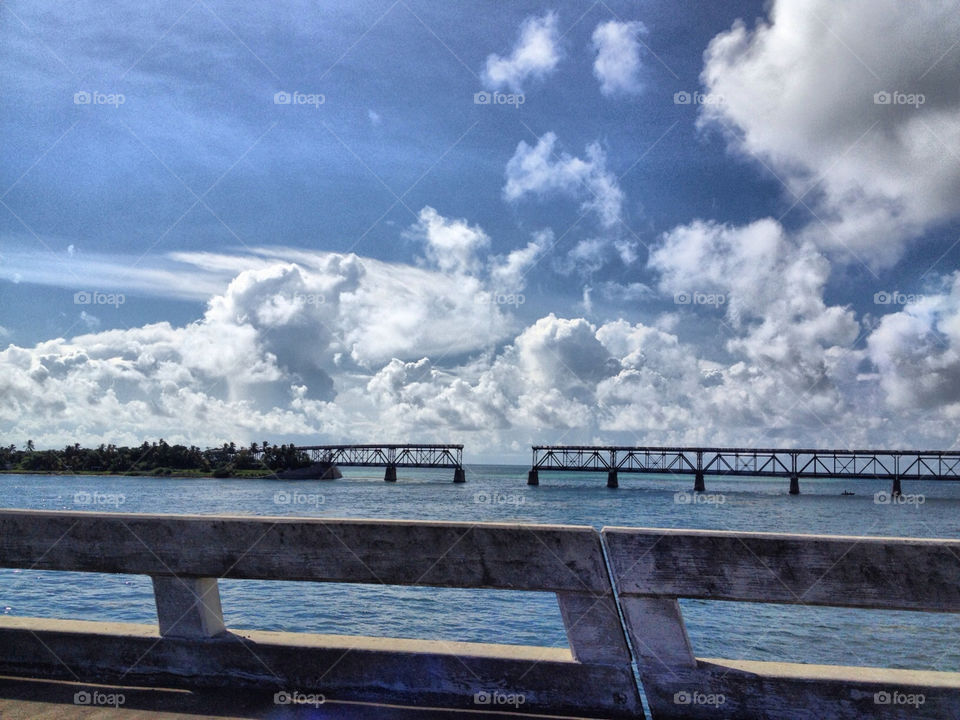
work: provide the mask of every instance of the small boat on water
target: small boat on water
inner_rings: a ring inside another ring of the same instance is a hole
[[[855,495],[855,493],[851,491],[845,490],[840,494],[843,496],[851,496]]]

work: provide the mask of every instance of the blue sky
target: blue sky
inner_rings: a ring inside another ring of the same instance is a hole
[[[95,4],[7,3],[0,9],[3,160],[0,170],[0,312],[8,400],[0,402],[0,432],[12,442],[130,441],[159,436],[209,443],[255,439],[462,439],[486,456],[553,441],[861,443],[922,442],[947,447],[957,438],[946,426],[960,408],[960,364],[954,348],[958,251],[958,24],[946,3],[931,2],[911,16],[891,1],[837,8],[819,0],[722,3],[425,3],[413,1],[247,6],[188,1],[106,9]],[[476,104],[482,90],[522,96],[522,104]],[[277,92],[323,97],[323,102],[276,104]]]

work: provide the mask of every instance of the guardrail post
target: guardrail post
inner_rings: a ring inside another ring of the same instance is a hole
[[[558,592],[557,597],[571,652],[576,661],[584,663],[593,663],[613,665],[629,665],[631,660],[626,647],[624,633],[612,595],[600,596],[586,592]]]
[[[202,638],[213,637],[226,632],[223,619],[217,579],[206,577],[152,576],[160,635],[165,636],[187,638]]]
[[[660,598],[631,596],[620,594],[620,603],[629,637],[638,661],[641,677],[649,673],[668,672],[673,668],[693,668],[697,666],[677,598]]]

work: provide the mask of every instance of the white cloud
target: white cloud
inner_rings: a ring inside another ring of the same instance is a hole
[[[672,229],[653,247],[649,261],[661,293],[710,291],[726,299],[720,307],[680,306],[646,324],[616,320],[595,324],[584,318],[547,315],[521,327],[495,306],[475,303],[473,295],[516,283],[552,240],[546,230],[507,255],[480,261],[488,242],[481,229],[425,208],[413,231],[425,254],[422,268],[345,255],[263,247],[243,256],[179,253],[175,262],[217,275],[240,268],[197,321],[180,328],[162,323],[46,341],[31,348],[9,347],[0,353],[0,433],[31,437],[41,446],[110,441],[138,444],[147,436],[202,445],[277,438],[356,440],[386,436],[400,440],[468,441],[471,452],[494,451],[530,442],[697,443],[723,445],[777,444],[952,445],[960,406],[960,273],[938,292],[881,319],[869,334],[866,350],[853,345],[860,327],[851,310],[823,300],[830,267],[821,252],[768,218],[741,227],[698,221]],[[638,302],[654,292],[637,282],[598,285],[601,294]],[[694,320],[716,328],[695,346],[680,338]]]
[[[86,312],[87,311],[81,311],[79,315],[79,322],[83,324],[88,330],[96,330],[101,324],[100,319],[96,316]]]
[[[594,74],[600,82],[601,91],[604,95],[635,94],[641,91],[642,85],[639,75],[641,71],[639,34],[646,32],[645,26],[638,21],[628,22],[608,21],[598,25],[592,36],[592,43],[596,56],[593,67]]]
[[[649,299],[656,295],[655,291],[646,284],[639,282],[632,282],[624,284],[613,281],[606,281],[601,286],[601,293],[607,299],[612,301],[629,302],[637,302]]]
[[[534,234],[534,238],[523,248],[516,249],[508,253],[506,257],[496,257],[491,259],[491,284],[497,291],[518,292],[524,288],[527,275],[537,262],[554,242],[552,230],[544,230]]]
[[[557,28],[557,17],[555,13],[549,12],[541,17],[528,17],[521,26],[519,40],[508,58],[493,54],[488,56],[482,78],[490,90],[506,87],[518,93],[523,92],[523,84],[528,78],[541,79],[554,70],[560,59],[559,40]]]
[[[522,140],[506,166],[503,194],[507,201],[517,201],[530,194],[542,197],[557,194],[584,199],[581,207],[584,212],[594,211],[604,227],[614,226],[621,220],[624,196],[615,175],[606,168],[606,156],[602,148],[595,142],[587,146],[585,160],[565,153],[556,156],[554,148],[557,138],[553,132],[548,132],[539,138],[537,144],[532,147]]]
[[[230,267],[184,267],[179,257],[199,257],[203,254],[175,254],[162,258],[151,256],[145,261],[136,257],[102,254],[74,254],[67,263],[63,256],[51,253],[10,249],[4,245],[3,262],[0,266],[0,279],[69,288],[74,291],[131,292],[188,300],[206,301],[212,295],[222,291],[239,268],[236,255],[230,258]]]
[[[949,286],[941,293],[921,298],[905,306],[901,311],[883,316],[868,338],[869,357],[878,369],[880,384],[891,407],[898,410],[927,410],[944,407],[950,419],[960,418],[960,273],[954,273]]]
[[[775,0],[768,18],[750,29],[741,21],[712,40],[706,52],[702,80],[707,90],[724,101],[701,106],[702,121],[730,129],[731,143],[746,155],[758,157],[790,185],[784,199],[791,204],[810,189],[804,200],[824,221],[812,221],[805,235],[819,245],[876,266],[891,265],[901,256],[907,242],[935,224],[958,215],[956,198],[960,190],[960,167],[953,150],[960,145],[960,53],[950,51],[960,33],[960,16],[950,2],[903,3],[896,0],[857,0],[841,3],[824,0]],[[876,104],[874,97],[879,91],[924,95],[924,104]]]
[[[448,219],[442,216],[432,207],[427,206],[420,211],[417,223],[407,232],[407,236],[423,241],[428,259],[443,272],[451,273],[468,274],[476,271],[480,264],[478,252],[489,246],[490,238],[478,227],[471,227],[464,219]]]
[[[756,425],[760,419],[773,425],[792,422],[778,414],[798,405],[797,413],[808,411],[816,416],[837,414],[843,404],[854,399],[844,396],[860,354],[852,347],[859,334],[859,324],[851,310],[825,304],[823,294],[830,268],[826,259],[808,243],[790,238],[776,220],[764,219],[739,228],[700,220],[671,230],[651,252],[649,265],[660,274],[659,288],[670,296],[682,292],[690,303],[689,309],[724,322],[725,347],[736,362],[726,370],[726,391],[716,398],[744,426]],[[714,298],[713,304],[697,305],[696,298]]]
[[[590,276],[604,266],[609,258],[609,243],[603,238],[588,238],[580,241],[568,252],[563,261],[558,262],[557,269],[564,274],[570,274],[575,273],[581,276]]]

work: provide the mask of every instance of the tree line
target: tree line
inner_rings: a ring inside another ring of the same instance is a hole
[[[310,456],[293,445],[271,445],[266,442],[239,447],[234,443],[226,443],[221,447],[202,449],[196,446],[172,445],[161,440],[132,447],[102,444],[95,448],[85,448],[77,444],[67,446],[63,449],[36,450],[31,439],[19,450],[16,445],[0,446],[0,469],[11,471],[132,473],[139,474],[175,474],[180,470],[226,477],[237,471],[274,471],[310,466]]]

